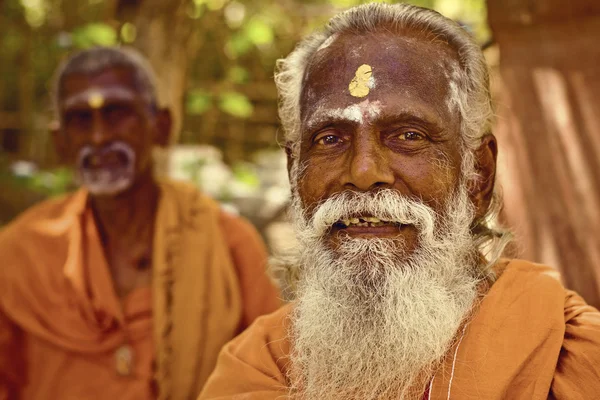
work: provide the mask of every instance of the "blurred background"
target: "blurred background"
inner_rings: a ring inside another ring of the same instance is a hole
[[[160,156],[159,173],[193,182],[230,209],[247,217],[257,226],[272,251],[284,246],[291,233],[285,214],[289,193],[285,158],[277,142],[281,138],[276,111],[276,92],[272,77],[275,61],[288,54],[301,37],[318,27],[338,11],[366,1],[353,0],[0,0],[0,226],[11,221],[21,211],[42,199],[75,189],[71,171],[57,163],[48,129],[53,117],[49,93],[54,70],[72,51],[96,45],[128,44],[141,50],[152,62],[160,79],[159,97],[174,112],[176,137],[168,156]],[[507,253],[553,265],[562,272],[565,283],[582,294],[590,303],[600,306],[600,50],[600,3],[596,0],[501,0],[419,0],[408,2],[435,9],[456,20],[472,32],[484,50],[492,75],[492,92],[497,105],[497,125],[494,132],[500,141],[499,181],[504,189],[505,205],[502,220],[515,229],[517,239]]]

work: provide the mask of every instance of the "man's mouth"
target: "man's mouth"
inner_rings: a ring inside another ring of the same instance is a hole
[[[345,232],[350,235],[363,235],[386,236],[398,234],[404,227],[408,226],[398,222],[372,216],[353,216],[355,217],[343,218],[336,222],[333,226],[332,232]]]
[[[370,216],[362,216],[358,217],[353,217],[345,219],[340,219],[335,225],[340,228],[353,227],[370,227],[389,226],[393,226],[400,227],[401,225],[400,223],[389,220],[384,219]]]
[[[128,168],[130,161],[125,153],[117,151],[113,151],[111,152],[106,152],[99,154],[92,154],[85,158],[84,159],[82,165],[83,168],[92,170],[97,169],[109,169]]]

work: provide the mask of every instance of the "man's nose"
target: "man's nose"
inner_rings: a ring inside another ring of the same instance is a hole
[[[374,190],[372,189],[390,187],[394,184],[395,178],[393,171],[385,154],[385,151],[377,139],[372,136],[365,140],[358,140],[353,144],[349,162],[348,174],[343,185],[348,189],[363,191]]]
[[[102,115],[101,110],[96,110],[93,114],[91,130],[90,140],[93,145],[100,147],[112,140],[112,136],[110,127],[105,122]]]

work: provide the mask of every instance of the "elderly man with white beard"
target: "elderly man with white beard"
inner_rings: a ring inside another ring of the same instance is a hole
[[[293,214],[298,240],[297,252],[282,258],[285,282],[295,298],[289,305],[257,322],[223,349],[216,368],[199,399],[512,399],[592,399],[600,395],[600,313],[561,285],[553,269],[521,260],[499,258],[511,235],[498,227],[496,216],[500,204],[495,187],[497,143],[491,132],[492,110],[485,59],[472,37],[456,24],[433,11],[407,5],[370,4],[349,10],[333,18],[324,30],[304,39],[286,59],[279,61],[276,81],[280,96],[280,116],[285,133],[293,195]]]
[[[194,186],[154,176],[153,149],[168,145],[171,131],[171,113],[157,97],[158,78],[143,55],[130,48],[96,47],[75,52],[58,69],[53,94],[57,119],[53,136],[61,160],[73,168],[81,185],[77,191],[36,204],[0,231],[0,400],[87,399],[188,399],[197,397],[215,365],[221,347],[261,316],[280,307],[279,293],[264,270],[268,255],[260,236],[248,221],[229,213]]]

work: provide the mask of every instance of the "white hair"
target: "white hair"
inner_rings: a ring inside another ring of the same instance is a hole
[[[439,215],[430,207],[417,200],[409,199],[392,189],[384,189],[378,192],[343,192],[324,201],[309,218],[298,199],[294,197],[293,210],[299,241],[296,263],[297,285],[292,294],[297,296],[289,335],[292,341],[291,366],[288,374],[291,397],[302,399],[386,399],[421,398],[427,382],[432,378],[452,343],[460,326],[468,320],[477,297],[479,285],[486,280],[488,273],[479,265],[470,232],[469,223],[474,211],[466,186],[462,185],[447,202],[445,212]],[[330,247],[326,239],[332,223],[355,213],[383,218],[414,226],[418,232],[419,247],[411,253],[402,238],[354,238],[340,234],[336,249]]]
[[[55,112],[59,110],[58,106],[62,95],[62,86],[65,79],[70,76],[76,74],[80,74],[90,76],[98,74],[110,68],[125,68],[129,70],[133,73],[134,83],[139,92],[144,99],[150,106],[154,107],[158,106],[157,93],[157,80],[156,75],[152,67],[145,57],[138,51],[132,48],[126,47],[104,47],[101,46],[79,51],[67,59],[58,69],[56,73],[53,88],[52,99]]]
[[[466,180],[476,180],[481,178],[476,174],[474,151],[479,148],[483,137],[491,132],[493,120],[493,111],[489,86],[488,70],[482,51],[471,35],[453,21],[432,10],[406,4],[387,4],[373,3],[355,7],[333,17],[322,31],[318,31],[302,40],[288,57],[277,61],[275,76],[279,97],[279,115],[287,144],[292,150],[292,155],[297,157],[300,143],[300,100],[306,69],[312,57],[332,36],[345,33],[364,34],[384,31],[405,35],[415,35],[444,41],[456,51],[460,67],[450,72],[450,104],[459,110],[461,118],[461,142],[463,153],[462,172]],[[486,257],[490,266],[495,263],[512,237],[509,231],[500,228],[497,219],[501,206],[500,189],[496,187],[489,207],[484,217],[473,222],[471,229],[478,248]]]

